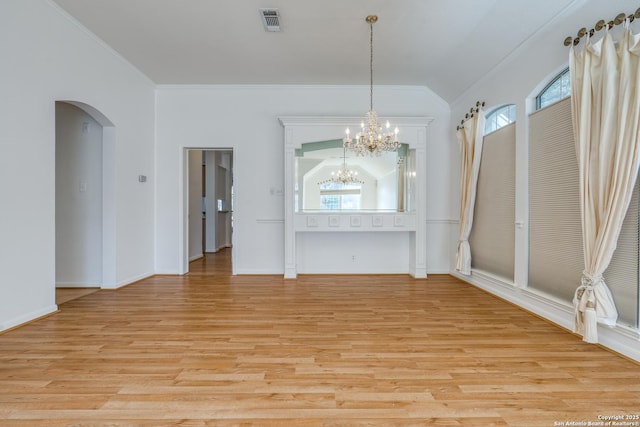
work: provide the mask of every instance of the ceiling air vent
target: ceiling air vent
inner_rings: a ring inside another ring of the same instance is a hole
[[[265,30],[268,32],[276,32],[280,31],[280,17],[278,9],[271,8],[269,9],[259,9],[259,10]]]

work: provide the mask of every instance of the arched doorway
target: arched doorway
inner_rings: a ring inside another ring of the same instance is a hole
[[[115,179],[115,129],[113,123],[96,109],[84,103],[73,101],[57,101],[55,105],[56,121],[56,165],[56,287],[77,288],[115,288],[115,199],[114,195]]]

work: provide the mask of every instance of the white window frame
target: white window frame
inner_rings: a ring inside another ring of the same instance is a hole
[[[507,104],[494,109],[485,115],[485,124],[484,135],[487,135],[503,127],[515,122],[516,118],[516,108],[515,104]]]
[[[569,68],[567,67],[548,83],[539,93],[535,98],[535,102],[536,110],[539,110],[559,101],[564,99],[570,96],[571,90]],[[542,99],[545,94],[550,91],[553,86],[560,81],[561,90],[560,91],[560,96],[552,98],[546,101],[544,105],[542,105]],[[563,79],[567,84],[566,91],[562,91],[562,83]]]

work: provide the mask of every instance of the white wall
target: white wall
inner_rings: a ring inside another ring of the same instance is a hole
[[[158,273],[182,273],[180,257],[182,221],[180,210],[183,189],[180,184],[184,173],[184,147],[205,148],[234,148],[235,199],[234,224],[234,268],[237,273],[267,273],[282,274],[284,269],[283,211],[284,151],[284,135],[277,117],[290,115],[303,116],[361,116],[366,112],[369,86],[347,87],[319,86],[247,86],[231,87],[209,86],[159,86],[157,94],[157,135],[156,265]],[[374,88],[380,116],[431,116],[435,119],[429,130],[427,146],[427,209],[428,272],[448,272],[450,187],[444,176],[449,176],[449,109],[446,103],[423,87],[382,87]]]
[[[154,84],[100,42],[55,5],[46,0],[3,0],[0,4],[0,57],[3,65],[0,87],[0,192],[3,207],[0,216],[0,331],[55,311],[55,100],[67,100],[83,102],[102,112],[115,126],[115,179],[113,186],[117,203],[112,208],[114,218],[116,254],[113,278],[115,286],[125,284],[153,273],[154,110]],[[146,184],[138,183],[137,178],[140,173],[150,177]]]
[[[405,274],[411,270],[409,265],[410,259],[411,238],[409,232],[382,232],[378,233],[356,232],[344,232],[340,233],[323,232],[319,233],[297,233],[296,251],[297,273],[302,274]],[[380,248],[388,249],[388,253]]]
[[[102,198],[102,151],[103,127],[86,112],[75,106],[65,103],[56,103],[55,158],[55,257],[55,282],[57,287],[100,287],[102,283]]]
[[[510,284],[475,273],[465,279],[568,328],[572,325],[572,309],[569,304],[551,300],[527,290],[528,264],[528,181],[528,114],[534,110],[534,98],[555,75],[568,66],[569,48],[562,45],[565,36],[574,35],[582,26],[590,30],[599,19],[611,20],[620,12],[631,14],[637,9],[637,2],[626,0],[614,2],[604,2],[597,0],[583,0],[575,2],[521,46],[506,60],[490,73],[483,77],[452,104],[452,125],[449,129],[450,140],[455,144],[455,125],[478,100],[486,102],[486,111],[503,104],[515,104],[517,109],[516,136],[516,220],[524,223],[524,228],[516,228],[515,273],[515,284]],[[640,348],[637,331],[629,331],[618,328],[614,330],[605,329],[598,332],[603,344],[640,361]],[[451,159],[451,181],[455,190],[451,202],[451,213],[457,213],[459,204],[459,156],[456,149]],[[458,222],[451,226],[450,268],[454,273],[455,259],[455,243],[458,238]],[[635,31],[640,29],[634,22]]]

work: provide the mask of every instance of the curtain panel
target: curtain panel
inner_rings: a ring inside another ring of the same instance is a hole
[[[457,137],[460,148],[461,160],[460,201],[459,230],[459,238],[456,257],[456,270],[465,275],[471,275],[471,252],[468,239],[472,228],[479,170],[482,151],[485,116],[484,112],[481,108],[457,130]]]
[[[587,39],[582,49],[571,48],[570,57],[572,116],[580,178],[580,203],[584,257],[584,269],[580,284],[574,294],[574,332],[581,334],[586,342],[598,343],[597,323],[615,327],[618,315],[613,298],[603,276],[613,256],[625,215],[631,199],[638,172],[639,163],[638,138],[640,113],[639,64],[640,45],[638,36],[631,33],[627,23],[616,48],[612,34],[607,31],[602,39],[594,43]]]

